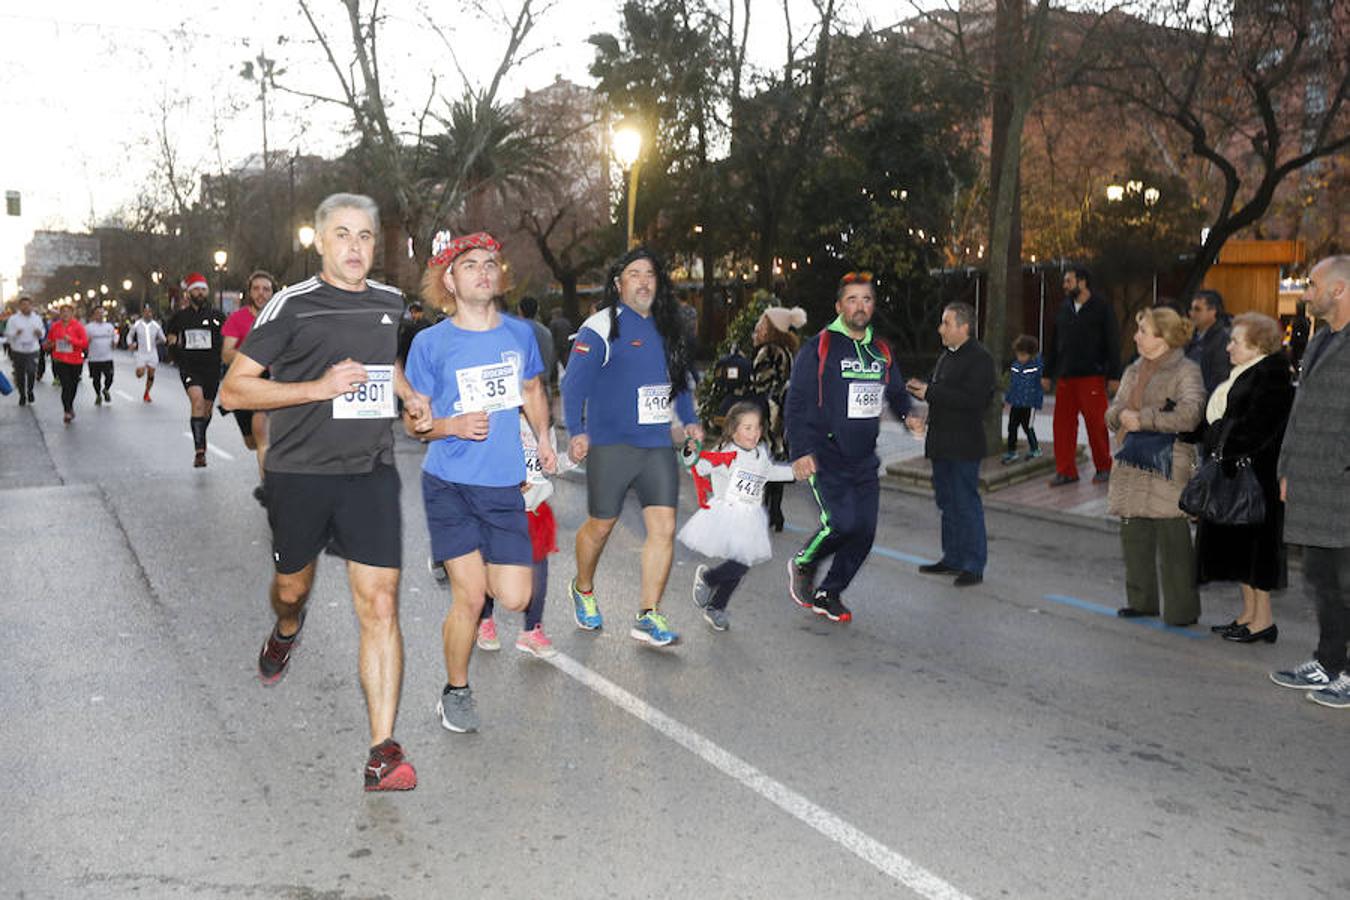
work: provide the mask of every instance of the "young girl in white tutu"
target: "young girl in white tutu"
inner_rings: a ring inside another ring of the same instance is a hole
[[[683,461],[700,475],[712,480],[713,498],[704,508],[700,508],[678,533],[678,540],[689,548],[711,558],[725,558],[719,566],[699,565],[695,573],[692,592],[694,601],[703,611],[705,619],[714,630],[724,631],[730,626],[726,608],[732,593],[751,566],[772,558],[767,515],[763,506],[764,486],[769,481],[794,481],[791,465],[775,463],[766,444],[761,442],[763,433],[762,410],[755,402],[741,402],[733,405],[726,415],[723,444],[715,452],[700,452],[686,448]]]

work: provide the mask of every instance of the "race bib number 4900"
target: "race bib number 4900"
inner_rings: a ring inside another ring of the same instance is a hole
[[[188,350],[210,350],[212,346],[212,335],[210,330],[206,329],[188,329],[184,331],[184,347]]]
[[[523,404],[516,366],[508,361],[465,368],[455,371],[459,393],[460,412],[491,412],[518,407]]]
[[[670,385],[648,385],[639,387],[637,395],[638,413],[638,422],[642,425],[670,423],[671,418]]]
[[[354,390],[333,399],[333,419],[343,419],[393,418],[396,414],[394,383],[394,367],[390,365],[366,365],[367,381]]]
[[[849,384],[847,411],[848,418],[852,419],[869,418],[876,418],[880,416],[883,402],[884,384],[877,382],[868,382],[864,383],[854,382]]]

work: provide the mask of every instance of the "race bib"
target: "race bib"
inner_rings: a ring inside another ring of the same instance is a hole
[[[729,484],[729,499],[735,501],[752,505],[759,505],[763,498],[763,491],[766,480],[765,476],[742,469],[734,469]]]
[[[394,383],[394,368],[391,364],[366,366],[367,381],[353,390],[333,399],[333,419],[343,419],[395,418],[396,414]]]
[[[639,387],[637,392],[638,420],[639,425],[664,424],[671,422],[670,385],[649,385]]]
[[[500,362],[456,370],[456,376],[459,393],[460,412],[464,413],[481,411],[489,413],[522,406],[523,402],[516,368],[511,362]]]
[[[73,349],[71,342],[67,340],[61,339],[56,341],[55,347],[57,352],[64,353],[71,353]]]
[[[848,418],[855,419],[878,418],[881,413],[884,390],[884,384],[877,382],[854,382],[849,384],[847,411]]]
[[[528,446],[523,448],[526,473],[526,481],[533,483],[539,483],[545,481],[545,478],[539,457],[537,448]]]
[[[184,347],[188,350],[210,350],[212,346],[212,335],[210,330],[206,329],[188,329],[184,331]]]

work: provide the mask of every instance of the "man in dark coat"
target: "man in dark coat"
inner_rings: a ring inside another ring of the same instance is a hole
[[[930,383],[912,379],[905,385],[912,395],[929,403],[925,455],[931,462],[935,499],[941,513],[942,560],[921,567],[920,571],[933,574],[956,574],[955,586],[980,584],[987,559],[987,544],[983,509],[978,490],[980,462],[987,453],[983,419],[995,389],[995,367],[991,355],[972,335],[975,315],[973,307],[964,303],[951,303],[943,311],[939,331],[945,349],[937,360]]]
[[[1281,493],[1285,501],[1285,540],[1302,546],[1305,589],[1317,610],[1319,641],[1313,658],[1291,670],[1272,673],[1271,678],[1278,685],[1306,691],[1310,700],[1332,708],[1350,709],[1350,663],[1347,659],[1347,643],[1350,639],[1350,327],[1350,254],[1326,258],[1312,268],[1306,298],[1314,314],[1328,323],[1313,338],[1304,357],[1299,386],[1284,437],[1278,465]]]
[[[1225,311],[1223,298],[1219,292],[1211,290],[1196,291],[1190,307],[1189,317],[1196,329],[1185,351],[1186,357],[1200,365],[1206,393],[1211,394],[1229,375],[1231,368],[1227,347],[1231,331],[1231,320]]]
[[[1053,426],[1056,475],[1049,485],[1056,487],[1078,482],[1076,457],[1079,414],[1083,417],[1095,468],[1094,483],[1106,484],[1110,473],[1112,458],[1105,422],[1108,397],[1118,387],[1121,369],[1119,332],[1112,303],[1092,292],[1089,272],[1081,267],[1064,273],[1065,301],[1058,312],[1053,336],[1045,348],[1043,389],[1048,392],[1057,381]]]

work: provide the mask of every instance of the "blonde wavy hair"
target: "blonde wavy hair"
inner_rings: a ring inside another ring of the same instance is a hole
[[[1136,317],[1137,324],[1141,325],[1147,320],[1153,333],[1162,338],[1170,348],[1184,347],[1189,341],[1194,331],[1194,325],[1189,319],[1185,318],[1169,307],[1154,307],[1141,310]]]
[[[424,305],[429,305],[438,309],[446,316],[452,316],[457,308],[455,294],[445,286],[445,274],[453,267],[453,263],[434,265],[429,263],[421,278],[420,285],[420,298]],[[499,308],[503,305],[502,300],[512,290],[511,271],[504,258],[499,252],[498,257],[501,268],[501,277],[497,299]]]

